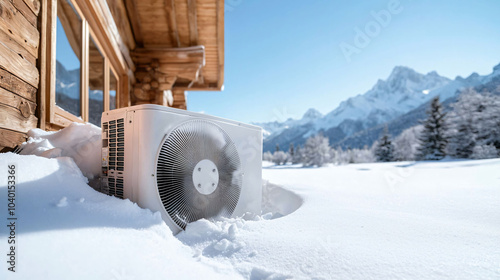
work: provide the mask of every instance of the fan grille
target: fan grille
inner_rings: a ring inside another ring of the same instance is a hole
[[[163,143],[159,153],[157,165],[157,186],[162,203],[170,217],[180,228],[184,229],[188,223],[202,218],[212,218],[220,216],[230,217],[238,202],[242,184],[242,176],[240,160],[237,150],[227,133],[214,123],[203,120],[193,120],[184,123],[175,128],[168,136]],[[217,187],[213,192],[207,195],[201,193],[196,190],[192,177],[195,166],[202,160],[211,160],[216,166],[219,173],[219,179]]]

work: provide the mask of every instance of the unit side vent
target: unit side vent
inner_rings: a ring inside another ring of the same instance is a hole
[[[103,123],[103,148],[107,148],[107,166],[102,167],[103,176],[108,179],[105,182],[107,186],[104,190],[105,193],[123,199],[124,195],[123,191],[124,185],[123,175],[124,169],[124,118],[118,119]]]

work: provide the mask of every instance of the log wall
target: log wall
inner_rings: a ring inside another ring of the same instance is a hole
[[[8,150],[26,140],[26,132],[38,126],[38,120],[35,114],[40,75],[37,67],[38,51],[40,40],[39,24],[38,17],[40,10],[40,0],[0,0],[0,150]]]

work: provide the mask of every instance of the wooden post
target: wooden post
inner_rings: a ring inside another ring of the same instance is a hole
[[[107,57],[104,57],[104,101],[103,107],[104,105],[103,111],[108,111],[110,108],[110,70],[109,61]]]

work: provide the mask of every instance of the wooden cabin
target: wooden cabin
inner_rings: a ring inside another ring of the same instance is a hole
[[[221,90],[223,85],[224,61],[224,0],[0,0],[0,150],[6,151],[26,140],[26,133],[31,129],[58,130],[74,122],[90,122],[98,125],[103,111],[140,104],[158,104],[187,110],[186,91],[203,90]]]

